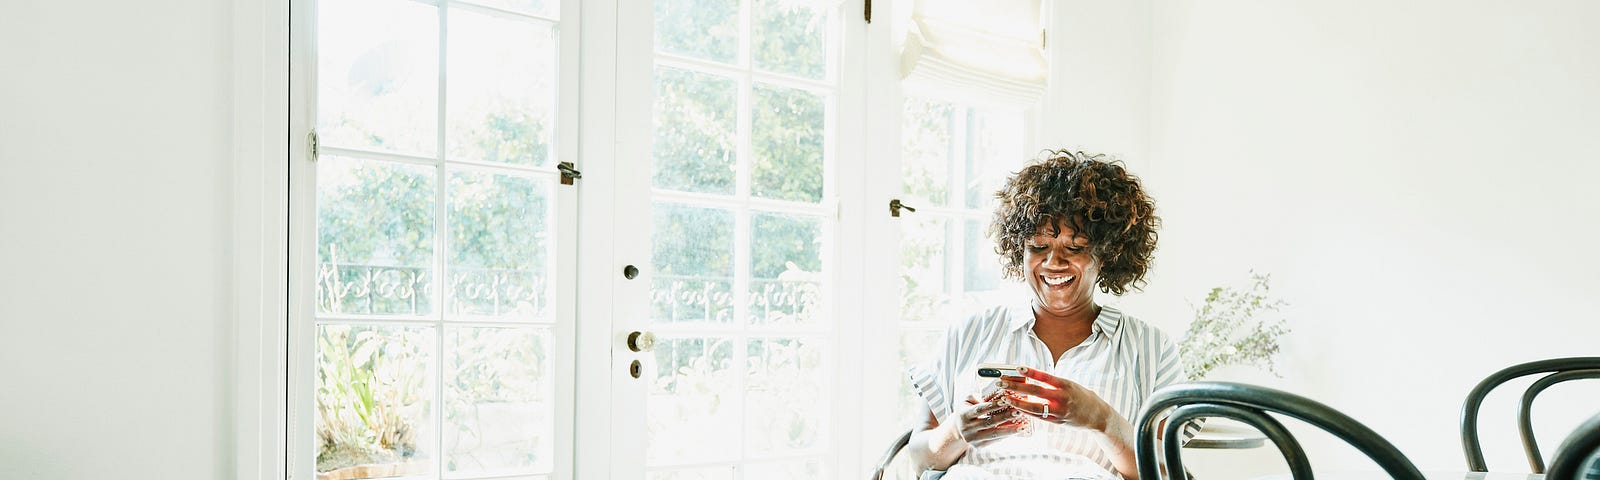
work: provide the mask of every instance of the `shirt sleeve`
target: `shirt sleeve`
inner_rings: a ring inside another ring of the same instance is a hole
[[[1155,391],[1170,385],[1187,381],[1187,376],[1176,346],[1164,335],[1159,335],[1159,359],[1156,364],[1156,370],[1155,381],[1151,393]],[[1180,444],[1187,444],[1202,429],[1205,418],[1199,418],[1191,421],[1183,426]]]

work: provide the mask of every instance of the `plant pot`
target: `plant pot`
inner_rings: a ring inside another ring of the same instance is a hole
[[[390,463],[388,464],[365,464],[335,469],[327,472],[317,472],[317,480],[349,480],[394,477],[428,472],[428,465],[420,463]]]

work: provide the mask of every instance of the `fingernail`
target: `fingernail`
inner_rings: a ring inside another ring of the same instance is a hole
[[[1009,388],[1012,386],[1011,382],[1005,381],[1000,381],[999,383],[998,381],[998,386],[1002,388]]]
[[[1026,367],[1019,367],[1018,370],[1019,373],[1027,373],[1029,369]]]

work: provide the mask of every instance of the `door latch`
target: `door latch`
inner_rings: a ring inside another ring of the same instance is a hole
[[[556,166],[561,175],[560,183],[563,185],[572,185],[575,179],[583,178],[581,172],[575,169],[573,163],[569,162],[561,162]]]
[[[889,204],[892,217],[900,217],[902,208],[903,209],[910,212],[915,212],[916,209],[907,205],[903,204],[901,200],[897,199],[892,199]]]

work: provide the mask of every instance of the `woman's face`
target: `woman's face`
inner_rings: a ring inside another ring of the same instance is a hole
[[[1025,243],[1024,270],[1026,281],[1035,294],[1038,306],[1047,312],[1058,315],[1064,315],[1085,307],[1091,307],[1100,265],[1091,253],[1087,237],[1080,236],[1065,222],[1057,222],[1054,226],[1044,225]]]

